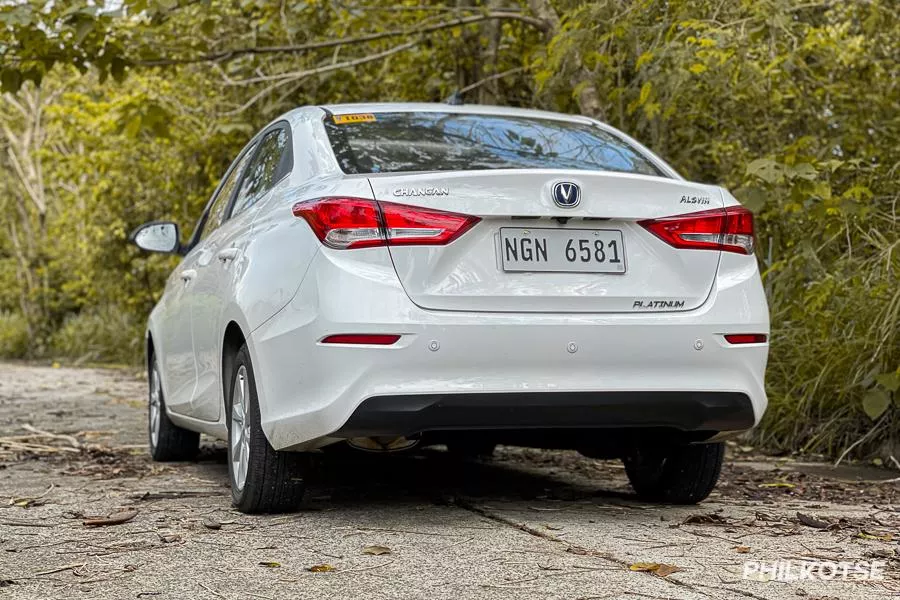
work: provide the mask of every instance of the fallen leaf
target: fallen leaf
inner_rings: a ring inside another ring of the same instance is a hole
[[[791,483],[785,482],[771,482],[769,483],[763,483],[758,485],[758,487],[763,488],[793,488],[797,486]]]
[[[97,517],[87,518],[83,521],[83,525],[93,527],[115,525],[127,523],[136,517],[138,513],[136,509],[114,513],[106,517]]]
[[[18,507],[27,508],[39,506],[43,506],[45,503],[44,501],[36,498],[14,498],[9,501],[9,505]]]
[[[728,520],[720,514],[711,513],[709,514],[693,514],[684,519],[681,524],[729,524]]]
[[[678,567],[674,565],[666,564],[660,564],[658,569],[653,572],[660,577],[667,577],[667,576],[682,570]]]
[[[893,535],[890,533],[880,534],[876,533],[872,533],[862,530],[856,536],[862,539],[875,540],[879,541],[890,542],[893,540]]]
[[[257,564],[261,566],[269,568],[280,568],[281,564],[279,562],[269,561],[262,561]]]
[[[797,519],[800,523],[805,525],[811,527],[819,529],[827,529],[832,525],[828,522],[803,513],[797,512],[796,515]]]
[[[320,565],[315,565],[307,568],[307,572],[308,571],[316,573],[323,572],[331,572],[337,570],[332,565],[326,564],[318,564]]]
[[[750,552],[750,547],[746,546],[737,546],[733,549],[738,553],[745,554]]]
[[[391,549],[387,547],[378,545],[374,545],[364,548],[362,551],[363,554],[371,555],[375,555],[377,556],[391,553]]]
[[[666,577],[683,569],[673,565],[662,563],[657,563],[640,562],[629,565],[629,570],[637,572],[647,572],[652,573],[660,577]]]

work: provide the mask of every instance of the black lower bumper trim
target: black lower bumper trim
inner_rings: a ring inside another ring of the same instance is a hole
[[[729,392],[538,392],[534,393],[491,393],[377,396],[364,400],[340,430],[333,435],[337,437],[361,437],[387,435],[409,435],[431,431],[585,428],[650,428],[661,427],[684,431],[738,431],[751,428],[754,423],[754,411],[749,397],[745,393]]]

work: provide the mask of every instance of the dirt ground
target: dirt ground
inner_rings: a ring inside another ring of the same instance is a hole
[[[620,462],[585,459],[574,453],[501,448],[492,462],[458,465],[438,450],[419,456],[323,457],[317,461],[305,506],[294,515],[246,516],[231,509],[224,444],[205,439],[200,459],[192,464],[154,464],[145,455],[145,381],[133,372],[0,364],[0,598],[57,599],[192,598],[203,599],[409,598],[564,599],[815,599],[900,597],[900,486],[893,471],[841,468],[761,458],[734,445],[721,484],[708,501],[696,507],[655,506],[637,502],[630,493]],[[763,573],[744,578],[745,560],[769,564],[775,561],[880,561],[883,581],[841,580],[772,581]]]

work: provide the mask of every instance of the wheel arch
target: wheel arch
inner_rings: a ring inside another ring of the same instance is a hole
[[[245,333],[239,324],[235,320],[230,320],[225,328],[222,344],[221,362],[221,375],[222,395],[226,418],[228,409],[229,397],[228,385],[232,378],[234,365],[234,360],[237,353],[247,340]]]
[[[154,336],[152,329],[148,326],[145,336],[145,364],[148,381],[151,374],[154,360],[156,360],[156,367],[159,374],[160,384],[164,397],[168,397],[166,378],[165,366],[159,354],[162,350],[158,337]],[[169,413],[167,406],[166,408],[167,413]]]
[[[145,360],[148,371],[148,374],[152,363],[152,359],[155,355],[155,347],[152,333],[148,330],[145,337]]]

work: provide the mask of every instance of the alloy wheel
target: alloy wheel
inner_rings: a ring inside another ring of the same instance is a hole
[[[151,445],[155,447],[159,444],[159,439],[162,405],[162,394],[159,373],[155,363],[151,371],[150,379],[149,406],[148,425]]]
[[[249,394],[248,390],[247,371],[246,366],[240,365],[234,378],[231,417],[231,430],[230,451],[231,469],[236,489],[243,489],[247,476],[250,454],[250,423],[248,417]]]

